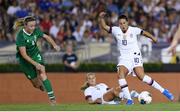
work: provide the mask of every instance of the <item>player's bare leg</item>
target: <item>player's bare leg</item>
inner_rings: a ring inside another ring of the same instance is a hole
[[[35,88],[40,89],[42,91],[44,91],[44,88],[42,82],[39,78],[40,77],[36,77],[36,78],[30,80],[32,84]]]
[[[103,95],[103,97],[104,101],[108,102],[111,101],[110,104],[114,104],[112,103],[116,104],[119,104],[120,102],[121,101],[125,99],[127,99],[125,95],[124,96],[123,91],[122,93],[120,87],[114,87],[116,88],[111,88],[108,92]],[[138,98],[139,94],[137,91],[133,90],[130,92],[131,97],[134,98]],[[120,99],[117,101],[112,102],[112,99],[113,101],[115,97],[118,97]]]
[[[113,89],[110,89],[108,92],[103,95],[103,97],[104,101],[108,102],[113,100],[115,96],[114,91],[113,93]]]
[[[163,94],[170,100],[173,100],[174,98],[175,97],[171,94],[173,93],[171,93],[166,89],[165,89],[159,84],[149,76],[144,73],[144,71],[143,67],[139,66],[140,67],[136,67],[135,66],[134,71],[139,79],[151,86],[158,90]]]
[[[126,79],[125,78],[128,73],[128,69],[124,66],[122,65],[121,64],[118,68],[119,83],[120,86],[122,91],[127,99],[126,105],[127,104],[128,105],[132,105],[133,103],[133,101],[130,95],[129,89],[127,83]]]
[[[45,88],[41,79],[40,75],[38,75],[38,82],[39,82],[41,86],[40,85],[40,90],[45,91]]]
[[[113,89],[115,88],[110,88],[112,89],[108,90],[108,92],[103,95],[103,100],[109,104],[118,104],[121,102],[118,102],[114,101],[114,98],[117,97],[121,98],[119,97],[120,89],[118,86],[117,88]]]

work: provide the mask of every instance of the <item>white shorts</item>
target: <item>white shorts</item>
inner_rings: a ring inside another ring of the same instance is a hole
[[[131,74],[131,72],[133,76],[136,76],[133,70],[135,67],[140,67],[138,66],[142,67],[143,66],[142,57],[140,53],[135,53],[134,55],[128,58],[128,56],[124,58],[120,56],[119,58],[118,56],[118,60],[117,69],[119,69],[119,66],[123,65],[124,66],[128,69],[128,74]]]

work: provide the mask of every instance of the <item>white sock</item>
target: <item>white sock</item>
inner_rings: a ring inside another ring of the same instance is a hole
[[[125,97],[123,92],[120,92],[119,94],[119,98],[124,99]]]
[[[119,79],[119,84],[123,93],[125,98],[131,100],[132,100],[131,96],[130,95],[129,89],[127,83],[125,79]]]
[[[145,75],[143,79],[143,83],[144,82],[148,84],[158,90],[162,93],[164,90],[164,88],[157,83],[157,82],[147,75]]]

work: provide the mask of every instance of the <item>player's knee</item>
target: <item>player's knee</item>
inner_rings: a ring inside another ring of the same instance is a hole
[[[123,74],[118,74],[118,78],[120,79],[124,79],[125,77],[125,75]]]
[[[40,76],[42,80],[48,79],[47,78],[46,73],[41,73]]]
[[[124,72],[120,71],[118,71],[118,78],[121,79],[125,78],[125,76],[126,76]]]

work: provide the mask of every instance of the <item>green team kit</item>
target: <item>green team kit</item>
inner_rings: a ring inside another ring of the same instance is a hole
[[[22,27],[17,34],[16,40],[17,52],[17,58],[19,62],[21,69],[25,74],[28,79],[33,79],[37,77],[38,73],[34,65],[33,65],[29,62],[24,59],[21,55],[19,51],[19,47],[24,47],[26,48],[26,52],[29,57],[30,57],[35,61],[43,65],[44,65],[44,61],[40,52],[37,45],[37,40],[42,37],[44,33],[38,28],[35,28],[35,29],[32,34],[28,34]],[[42,81],[44,86],[46,90],[50,100],[54,100],[55,98],[50,81],[47,79],[43,81]]]
[[[38,28],[36,28],[32,34],[28,34],[22,27],[22,30],[21,28],[17,34],[16,42],[17,48],[17,52],[16,56],[19,61],[20,66],[22,71],[24,72],[27,77],[27,78],[32,79],[36,77],[37,77],[37,72],[35,66],[25,60],[20,54],[18,47],[22,47],[22,46],[26,47],[26,51],[27,55],[33,59],[35,61],[39,63],[44,65],[44,61],[38,48],[37,44],[37,40],[42,37],[43,37],[43,32]]]

